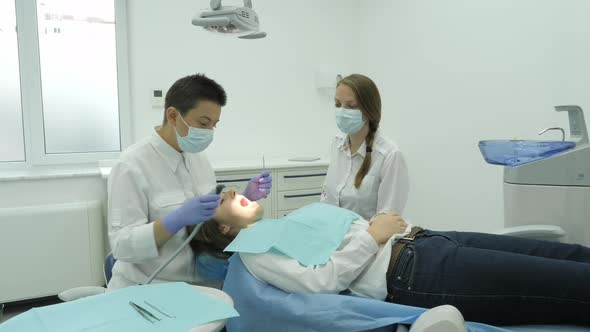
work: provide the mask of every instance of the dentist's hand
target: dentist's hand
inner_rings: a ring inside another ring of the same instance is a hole
[[[247,198],[251,201],[256,201],[267,197],[270,192],[272,185],[272,178],[268,171],[264,171],[259,175],[251,179],[248,184],[243,194]]]
[[[162,218],[162,225],[172,234],[174,234],[184,227],[191,225],[196,225],[202,223],[211,219],[219,205],[220,195],[204,195],[193,197],[185,202],[178,208]]]

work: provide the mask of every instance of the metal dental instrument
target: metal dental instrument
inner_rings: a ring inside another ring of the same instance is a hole
[[[172,316],[164,312],[163,310],[152,304],[147,301],[145,301],[143,302],[157,311],[161,314],[169,318],[176,318],[176,316]]]
[[[152,323],[154,323],[155,322],[151,320],[160,321],[162,320],[151,313],[151,312],[140,306],[131,301],[129,301],[129,304],[145,318]],[[147,318],[149,317],[150,319]]]

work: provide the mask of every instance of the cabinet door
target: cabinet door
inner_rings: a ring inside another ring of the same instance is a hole
[[[314,189],[295,190],[289,191],[283,191],[277,192],[277,210],[281,211],[284,210],[293,210],[315,202],[319,202],[322,192],[321,188],[316,188]]]
[[[316,168],[305,168],[281,170],[277,172],[277,191],[286,191],[304,189],[322,188],[326,175],[327,169],[323,167]]]
[[[221,172],[217,174],[217,183],[226,185],[226,189],[227,188],[235,189],[240,194],[245,190],[249,180],[254,177],[260,174],[260,172],[252,173],[235,173],[233,172],[229,173]],[[272,190],[267,198],[257,201],[264,209],[264,218],[274,218],[274,213],[272,201]]]

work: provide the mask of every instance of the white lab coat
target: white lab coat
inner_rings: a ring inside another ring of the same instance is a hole
[[[117,261],[113,269],[113,275],[108,285],[108,289],[115,289],[146,282],[149,277],[180,245],[188,235],[185,229],[182,229],[160,248],[156,246],[153,227],[153,222],[179,207],[186,200],[196,195],[208,194],[215,186],[215,174],[205,154],[180,153],[165,142],[158,134],[154,134],[128,148],[121,155],[120,159],[112,169],[108,181],[108,234],[113,254]],[[187,247],[163,270],[155,281],[181,281],[197,283],[203,280],[194,271],[195,262],[191,249]]]
[[[321,198],[321,202],[338,206],[348,209],[357,213],[367,220],[380,213],[396,213],[402,215],[408,198],[409,188],[408,170],[403,155],[395,143],[381,134],[379,129],[376,134],[372,150],[372,159],[369,171],[358,189],[354,187],[355,177],[363,162],[366,154],[366,143],[364,142],[355,154],[351,155],[348,136],[344,134],[336,136],[332,145],[330,163],[325,181]]]
[[[337,293],[349,289],[352,295],[382,300],[387,297],[386,274],[390,259],[392,246],[396,241],[410,233],[412,226],[408,226],[403,234],[396,234],[382,246],[378,246],[374,239],[367,232],[369,225],[366,220],[360,220],[353,223],[340,246],[331,256],[327,264],[305,267],[296,260],[283,255],[272,253],[254,254],[240,253],[240,257],[250,273],[255,277],[287,292],[322,293]]]

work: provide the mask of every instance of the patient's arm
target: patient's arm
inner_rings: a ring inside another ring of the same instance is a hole
[[[338,293],[348,288],[351,283],[359,276],[378,250],[378,246],[375,240],[366,230],[368,225],[363,220],[363,223],[353,223],[340,248],[332,254],[330,260],[326,264],[306,267],[299,264],[297,260],[284,256],[270,253],[258,254],[252,254],[240,253],[240,257],[250,272],[260,280],[267,282],[287,292],[328,293]]]

